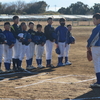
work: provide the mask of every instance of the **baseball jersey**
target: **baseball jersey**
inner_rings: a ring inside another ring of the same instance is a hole
[[[18,25],[17,24],[13,24],[11,27],[11,31],[16,39],[19,39],[18,34],[20,33],[20,29]]]
[[[10,46],[11,45],[16,43],[16,40],[12,33],[12,32],[6,30],[4,31],[3,32],[4,36],[5,35],[7,42],[6,44]]]
[[[92,31],[92,33],[90,37],[87,41],[88,42],[87,47],[98,46],[100,46],[100,24],[98,24]]]
[[[34,39],[36,35],[36,32],[34,30],[30,29],[29,28],[28,33],[30,33],[32,41],[33,42],[35,42],[35,39]]]
[[[55,43],[58,44],[58,42],[66,42],[67,44],[68,40],[68,31],[67,27],[63,26],[58,26],[55,31],[57,35]]]
[[[23,33],[23,39],[22,39],[19,41],[23,44],[21,45],[29,45],[31,43],[27,40],[31,39],[31,35],[26,31],[22,31],[21,33]]]
[[[38,32],[37,30],[36,35],[37,39],[37,43],[36,44],[38,45],[46,42],[46,37],[44,33],[42,32]]]
[[[45,25],[44,32],[47,40],[53,41],[55,38],[55,30],[53,26],[48,24],[46,27]]]

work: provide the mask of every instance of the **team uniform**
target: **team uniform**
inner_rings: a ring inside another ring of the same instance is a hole
[[[95,84],[99,84],[100,85],[100,24],[95,27],[92,31],[92,33],[89,39],[88,39],[88,41],[87,40],[88,44],[87,44],[87,47],[91,47],[91,51],[92,51],[92,59],[93,59],[94,67],[95,68],[95,73],[96,73],[97,81]],[[93,85],[95,85],[93,84]],[[92,85],[91,86],[92,86]]]
[[[11,31],[16,39],[16,42],[13,48],[13,57],[12,55],[13,60],[12,58],[13,64],[13,69],[14,71],[18,70],[18,64],[19,58],[20,54],[19,56],[20,52],[20,44],[18,40],[19,40],[18,33],[19,35],[20,30],[19,26],[17,24],[13,24],[11,27]]]
[[[33,59],[35,50],[35,41],[34,40],[36,39],[34,39],[36,35],[36,32],[34,30],[30,29],[29,28],[28,33],[30,33],[32,42],[31,42],[29,46],[30,46],[30,59],[31,57],[30,62],[30,66],[31,64],[30,69],[32,69],[36,67],[32,66]]]
[[[30,45],[29,39],[31,39],[31,35],[26,31],[23,31],[17,35],[22,39],[19,40],[20,44],[20,52],[19,61],[18,65],[20,69],[19,70],[23,71],[25,70],[21,68],[22,64],[22,59],[23,61],[25,54],[26,56],[26,61],[27,65],[26,68],[27,70],[29,66],[30,67],[31,64],[30,59],[30,50],[29,43]]]
[[[16,43],[16,40],[13,35],[12,32],[8,31],[4,30],[6,31],[3,31],[3,33],[6,37],[7,42],[6,43],[5,45],[4,43],[4,63],[6,71],[9,72],[11,71],[10,67],[12,58],[12,48],[10,48],[11,45]]]
[[[56,29],[57,38],[56,39],[55,43],[59,45],[58,46],[60,50],[60,54],[58,56],[58,65],[56,66],[64,66],[66,64],[63,64],[64,51],[65,49],[66,44],[68,44],[68,31],[67,27],[63,26],[58,26]],[[67,50],[69,49],[65,50],[68,52]],[[66,56],[68,56],[67,53]]]
[[[2,59],[3,53],[3,45],[6,41],[6,38],[4,34],[3,35],[1,28],[0,31],[0,73],[4,72],[1,70]]]
[[[53,27],[52,26],[52,25],[47,24],[49,25],[45,26],[44,31],[46,38],[45,50],[46,54],[46,59],[47,65],[46,63],[47,67],[53,67],[55,66],[51,65],[52,56],[52,52],[55,38],[56,38],[55,35],[55,31]]]
[[[44,50],[44,45],[41,44],[45,44],[46,40],[45,34],[42,32],[37,32],[36,35],[35,39],[36,37],[37,39],[35,41],[36,46],[35,50],[36,48],[36,60],[38,67],[39,68],[43,68],[45,66],[42,66],[42,57]]]

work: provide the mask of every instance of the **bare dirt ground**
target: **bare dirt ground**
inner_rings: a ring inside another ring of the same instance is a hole
[[[50,68],[38,69],[32,70],[32,72],[38,72],[34,74],[36,75],[25,73],[21,73],[10,75],[0,75],[0,77],[4,77],[4,79],[2,80],[0,80],[0,98],[13,98],[7,100],[22,99],[27,99],[31,100],[38,99],[52,99],[50,100],[57,99],[76,99],[83,100],[79,98],[87,98],[84,100],[96,100],[100,100],[100,99],[96,98],[100,96],[100,89],[97,88],[93,89],[89,88],[90,84],[94,83],[96,81],[95,79],[95,75],[93,66],[92,62],[88,62],[86,56],[86,42],[93,28],[88,26],[86,27],[73,27],[73,31],[72,32],[76,39],[76,44],[72,45],[71,46],[69,55],[69,59],[72,63],[72,65],[70,66],[66,66],[54,68]],[[56,55],[54,51],[53,53],[53,58],[52,62],[56,67],[57,61],[57,53]],[[43,64],[45,67],[45,54],[43,57]],[[34,60],[33,65],[36,66],[35,57]],[[25,61],[24,59],[23,66],[25,69]],[[92,98],[92,97],[96,97],[93,99]],[[0,99],[1,100],[6,100],[4,99]],[[54,47],[55,49],[55,44]]]

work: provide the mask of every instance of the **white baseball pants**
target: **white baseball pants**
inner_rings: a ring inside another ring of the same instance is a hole
[[[68,57],[70,47],[71,46],[67,44],[65,48],[64,55],[66,57]]]
[[[21,44],[20,54],[19,59],[20,60],[22,61],[23,60],[25,55],[26,55],[26,60],[32,59],[30,57],[30,48],[28,44],[28,46],[24,45]]]
[[[18,59],[20,55],[20,44],[21,44],[16,38],[16,43],[14,44],[13,51],[13,57],[11,58]]]
[[[0,44],[0,64],[2,62],[3,50],[3,46],[4,45]]]
[[[4,62],[7,63],[11,63],[12,57],[12,48],[9,48],[9,46],[5,44],[4,45]]]
[[[92,57],[94,65],[95,71],[96,73],[100,73],[100,47],[93,47],[91,48],[92,52]]]
[[[45,46],[46,59],[47,60],[52,59],[52,53],[54,42],[52,42],[49,40],[47,40]]]
[[[44,50],[44,46],[38,45],[36,45],[35,50],[36,48],[35,52],[36,50],[36,59],[42,59],[42,57]]]
[[[59,57],[64,57],[65,44],[65,41],[64,43],[60,42],[58,44],[60,51],[60,55],[57,56]]]
[[[30,49],[30,58],[33,58],[35,50],[35,43],[31,42],[29,45]]]

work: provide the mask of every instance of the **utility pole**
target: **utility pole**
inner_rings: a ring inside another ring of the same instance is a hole
[[[56,11],[56,4],[55,6],[55,13]]]

